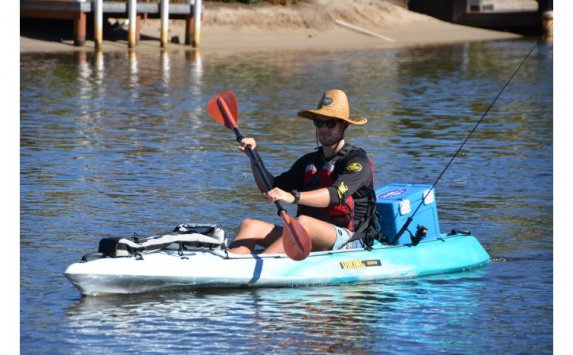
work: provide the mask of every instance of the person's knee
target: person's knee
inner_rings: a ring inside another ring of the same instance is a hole
[[[249,218],[245,219],[241,222],[240,227],[241,230],[246,230],[254,228],[258,222],[258,220],[252,219],[247,219]]]
[[[309,234],[312,240],[313,244],[313,250],[327,250],[331,248],[335,241],[336,237],[335,230],[332,225],[328,223],[309,216],[301,215],[296,218],[300,224]]]
[[[301,215],[297,217],[298,222],[304,227],[306,227],[310,226],[315,219],[309,216],[305,215]]]
[[[260,231],[266,223],[262,221],[255,219],[251,219],[247,218],[242,221],[239,228],[239,234],[253,235]]]

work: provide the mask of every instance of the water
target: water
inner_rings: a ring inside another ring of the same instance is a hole
[[[471,229],[494,259],[490,265],[473,272],[353,286],[186,292],[121,297],[83,298],[62,275],[67,266],[95,248],[101,237],[155,234],[183,222],[219,223],[233,236],[240,220],[249,216],[279,222],[273,206],[264,203],[257,193],[246,158],[236,150],[233,134],[212,120],[205,109],[211,95],[228,88],[238,96],[241,132],[256,137],[268,169],[277,174],[315,145],[312,123],[296,117],[297,110],[315,107],[324,89],[341,87],[350,95],[353,115],[370,118],[368,126],[349,128],[347,140],[366,149],[375,164],[377,187],[393,182],[432,184],[534,42],[520,40],[363,51],[291,51],[240,53],[149,52],[129,53],[22,54],[21,59],[21,114],[20,344],[22,353],[46,353],[297,352],[340,352],[551,353],[553,332],[552,85],[553,45],[543,44],[532,55],[435,188],[443,231],[455,228]]]

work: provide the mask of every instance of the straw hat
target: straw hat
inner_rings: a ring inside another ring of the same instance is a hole
[[[306,110],[298,112],[298,116],[310,119],[320,118],[325,119],[339,119],[353,124],[362,125],[367,122],[367,118],[354,117],[350,117],[350,112],[348,99],[346,94],[342,90],[334,89],[326,91],[320,101],[317,109],[313,110]]]

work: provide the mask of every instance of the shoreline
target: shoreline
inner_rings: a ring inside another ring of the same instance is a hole
[[[471,41],[483,41],[524,38],[516,34],[482,29],[448,23],[428,16],[412,12],[387,2],[373,4],[365,0],[343,0],[330,7],[328,12],[324,10],[327,0],[312,0],[285,7],[266,3],[252,5],[206,2],[198,51],[237,51],[300,50],[335,50],[374,49],[407,46],[432,45]],[[20,34],[20,53],[92,51],[95,47],[93,40],[88,39],[83,47],[75,47],[71,38],[72,26],[70,22],[67,37],[61,40],[57,37],[60,33],[45,34],[45,28],[32,29]],[[141,38],[134,51],[162,50],[159,40],[160,19],[146,19],[141,21]],[[126,30],[119,28],[110,39],[109,33],[104,33],[103,52],[128,51]],[[169,20],[169,38],[177,38],[180,43],[184,42],[184,20]],[[197,50],[189,45],[169,43],[166,50]]]

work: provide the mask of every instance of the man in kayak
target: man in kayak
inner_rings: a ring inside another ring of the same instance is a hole
[[[343,91],[335,89],[326,91],[320,101],[317,109],[300,111],[298,116],[312,120],[316,130],[316,136],[321,145],[316,151],[306,154],[295,162],[289,170],[275,177],[263,167],[264,172],[273,186],[271,190],[262,194],[268,201],[290,204],[298,204],[297,216],[299,222],[307,232],[312,242],[312,251],[335,250],[365,246],[369,247],[377,234],[377,219],[375,205],[376,201],[373,184],[373,169],[371,163],[364,150],[345,143],[344,134],[350,124],[361,125],[366,123],[368,119],[350,117],[348,98]],[[254,219],[246,219],[241,224],[239,231],[230,247],[230,252],[238,254],[250,254],[258,244],[265,248],[264,253],[285,253],[282,242],[282,226]],[[239,149],[244,151],[247,146],[251,147],[256,155],[256,141],[252,138],[244,138]],[[265,191],[265,185],[256,168],[252,166],[256,183],[261,191]]]

